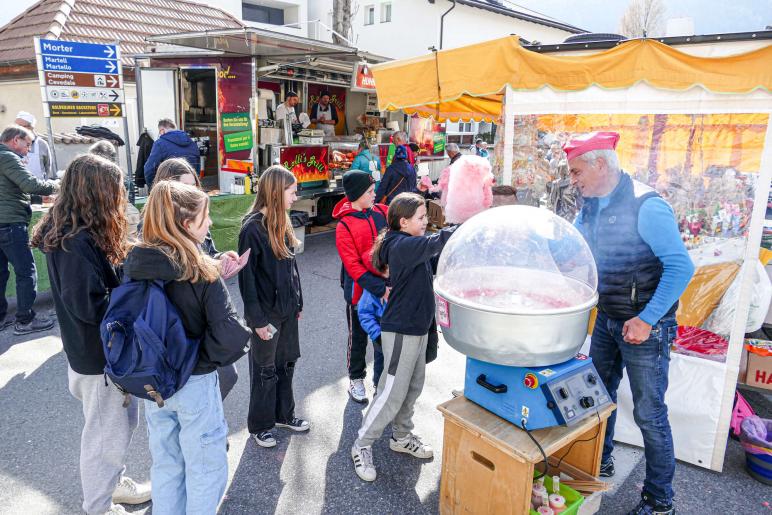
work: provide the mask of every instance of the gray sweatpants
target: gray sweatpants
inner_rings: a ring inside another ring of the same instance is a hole
[[[103,514],[109,510],[112,503],[112,495],[125,469],[125,460],[132,436],[138,422],[138,402],[136,397],[129,396],[129,407],[123,407],[124,397],[108,378],[105,386],[105,375],[84,375],[76,373],[68,365],[68,382],[70,393],[82,403],[85,421],[81,438],[80,463],[80,473],[84,500],[82,507],[87,514]]]
[[[383,332],[381,338],[385,369],[379,380],[378,393],[367,412],[359,431],[356,443],[359,447],[370,446],[380,437],[388,424],[392,422],[392,433],[395,438],[399,439],[409,435],[414,426],[412,420],[415,402],[422,391],[424,383],[428,335],[414,336]]]

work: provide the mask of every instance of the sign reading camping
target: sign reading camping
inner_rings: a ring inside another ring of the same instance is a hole
[[[125,117],[125,111],[123,107],[124,97],[120,51],[116,44],[102,44],[35,38],[36,57],[39,73],[42,97],[45,104],[46,116],[51,117]]]

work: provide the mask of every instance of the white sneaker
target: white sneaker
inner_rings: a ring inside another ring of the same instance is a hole
[[[375,481],[377,475],[373,460],[372,451],[372,446],[360,447],[355,444],[352,446],[351,453],[352,459],[354,463],[356,473],[362,480],[370,482]]]
[[[355,379],[350,381],[349,392],[351,399],[358,403],[364,403],[368,402],[366,391],[363,379]]]
[[[133,505],[146,503],[151,500],[151,487],[148,483],[139,484],[127,476],[123,476],[120,481],[115,490],[112,499],[114,504],[126,504]]]
[[[407,453],[419,459],[431,459],[433,456],[433,450],[431,446],[422,442],[419,437],[413,434],[409,434],[408,436],[399,440],[395,439],[392,435],[389,442],[390,449],[396,452]]]
[[[129,513],[121,505],[117,504],[112,504],[110,508],[105,514],[106,515],[128,515]]]

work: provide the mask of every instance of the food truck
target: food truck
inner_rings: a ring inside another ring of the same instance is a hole
[[[387,59],[349,47],[249,27],[244,28],[154,36],[148,39],[151,45],[146,53],[136,57],[139,127],[156,139],[158,119],[169,118],[198,142],[202,157],[200,171],[203,185],[211,194],[247,194],[259,173],[272,164],[281,163],[297,176],[300,201],[292,208],[305,211],[323,223],[331,218],[332,207],[342,195],[341,176],[351,166],[360,139],[365,138],[373,145],[388,141],[391,131],[384,129],[393,120],[399,122],[405,117],[400,113],[389,113],[382,117],[377,107],[374,83],[369,67]],[[332,135],[326,135],[306,118],[323,91],[329,92],[338,119]],[[276,119],[275,112],[290,91],[297,93],[300,101],[295,112],[304,124],[298,127],[285,127],[283,121]]]

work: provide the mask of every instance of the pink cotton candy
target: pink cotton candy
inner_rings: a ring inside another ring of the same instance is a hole
[[[445,209],[445,218],[447,223],[462,223],[491,206],[492,202],[492,187],[494,178],[491,172],[491,165],[487,159],[477,156],[463,156],[450,166]]]

